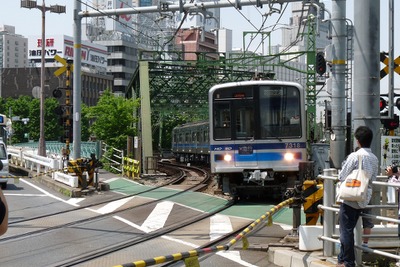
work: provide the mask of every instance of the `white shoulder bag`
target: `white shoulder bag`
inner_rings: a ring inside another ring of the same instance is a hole
[[[354,170],[346,178],[341,184],[339,188],[338,197],[339,200],[354,201],[363,201],[367,197],[368,183],[369,185],[370,175],[362,169],[362,156],[359,154],[358,159],[359,164],[358,169]]]

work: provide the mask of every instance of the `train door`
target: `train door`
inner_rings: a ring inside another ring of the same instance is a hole
[[[256,130],[255,132],[254,110],[255,108],[253,99],[247,100],[233,101],[233,117],[235,124],[234,130],[235,142],[235,165],[238,167],[250,167],[248,166],[255,167],[258,165],[257,160],[257,149],[255,145],[255,138]]]

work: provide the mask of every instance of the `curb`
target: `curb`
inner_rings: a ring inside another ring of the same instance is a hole
[[[279,248],[271,247],[268,251],[268,255],[271,262],[279,266],[286,267],[331,267],[335,267],[337,263],[336,259],[332,257],[325,257],[322,255],[322,251],[308,252],[301,252],[297,250],[289,248],[285,249],[286,248]]]
[[[95,192],[96,190],[95,188],[90,186],[85,189],[79,188],[73,188],[69,186],[54,180],[48,175],[44,174],[37,176],[35,172],[29,170],[22,167],[10,164],[9,167],[10,171],[16,173],[20,174],[21,176],[25,176],[28,178],[33,177],[35,178],[30,178],[36,180],[42,184],[68,197],[75,198],[90,194]],[[101,191],[109,191],[109,185],[100,182],[99,185]]]

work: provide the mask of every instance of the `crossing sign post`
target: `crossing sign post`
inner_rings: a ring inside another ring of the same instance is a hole
[[[62,74],[67,71],[67,60],[57,55],[53,58],[57,61],[63,65],[63,66],[58,69],[54,72],[55,76],[57,76],[57,77],[61,75]],[[73,71],[73,64],[71,64],[71,71]]]
[[[380,79],[384,78],[389,72],[389,59],[385,53],[381,52],[380,55],[380,60],[385,66],[380,72]],[[397,72],[395,73],[400,74],[400,56],[395,59],[394,60],[394,72]]]

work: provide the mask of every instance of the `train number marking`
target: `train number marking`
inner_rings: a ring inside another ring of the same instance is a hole
[[[286,149],[301,148],[301,147],[300,143],[292,142],[290,143],[285,143],[285,147]]]

